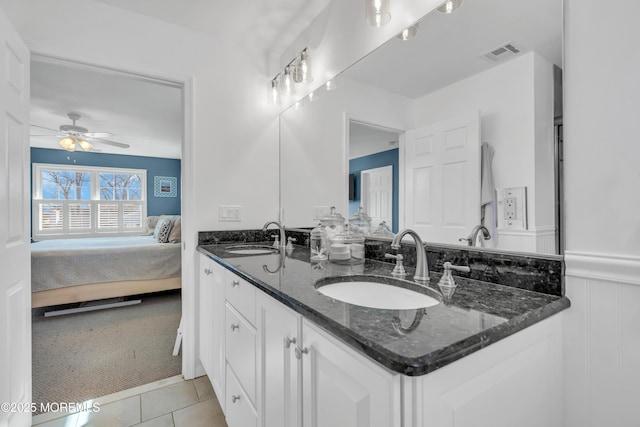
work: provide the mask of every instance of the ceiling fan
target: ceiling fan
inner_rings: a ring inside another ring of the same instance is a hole
[[[66,150],[71,152],[75,151],[78,145],[85,151],[90,151],[93,147],[93,143],[97,143],[110,145],[121,148],[130,148],[129,144],[104,139],[115,135],[109,132],[89,132],[87,128],[76,125],[76,121],[80,119],[82,115],[75,113],[68,113],[67,116],[72,120],[73,124],[64,124],[59,126],[59,131],[45,127],[31,124],[31,126],[56,133],[53,135],[49,134],[45,135],[30,135],[33,136],[57,136],[62,138],[59,142],[60,146]]]

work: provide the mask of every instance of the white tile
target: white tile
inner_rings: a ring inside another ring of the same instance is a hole
[[[174,427],[173,417],[172,414],[165,414],[163,416],[149,420],[140,424],[137,424],[133,427]]]
[[[177,411],[173,413],[175,425],[175,427],[227,427],[223,414],[215,399],[207,400]]]
[[[200,402],[201,401],[207,400],[215,397],[215,393],[208,377],[206,376],[199,377],[193,380]]]
[[[192,381],[185,381],[145,393],[141,395],[142,421],[146,421],[177,410],[198,402],[198,396],[194,385]]]
[[[140,409],[140,396],[134,396],[129,398],[101,406],[99,412],[83,412],[78,414],[78,422],[76,427],[129,427],[141,422]]]
[[[45,422],[40,424],[36,424],[34,419],[34,426],[41,427],[75,427],[77,423],[78,418],[79,414],[73,414],[62,418],[58,418],[51,421]]]

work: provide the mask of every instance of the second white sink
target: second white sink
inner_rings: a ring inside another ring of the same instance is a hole
[[[402,310],[423,308],[433,306],[439,304],[440,300],[433,296],[392,284],[382,283],[380,279],[373,281],[363,277],[362,280],[355,278],[350,278],[349,281],[340,281],[336,282],[337,278],[330,278],[322,280],[317,284],[317,291],[333,299],[355,305],[373,308],[384,309],[397,309]],[[326,280],[334,283],[323,284]]]

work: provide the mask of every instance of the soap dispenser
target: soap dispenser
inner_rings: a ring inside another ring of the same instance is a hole
[[[457,286],[456,284],[451,270],[455,270],[465,272],[471,272],[470,268],[465,266],[459,266],[453,265],[449,262],[445,262],[443,265],[444,270],[443,274],[438,283],[438,286],[445,298],[446,299],[450,299],[453,295]]]

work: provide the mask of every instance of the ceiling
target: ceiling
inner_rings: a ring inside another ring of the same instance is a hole
[[[561,67],[562,63],[562,0],[519,0],[515,1],[495,0],[465,0],[460,8],[448,15],[433,11],[421,20],[418,35],[407,41],[394,38],[350,68],[344,73],[347,77],[415,99],[470,76],[474,75],[496,65],[482,55],[509,41],[523,52],[535,51],[551,62]]]
[[[56,61],[34,58],[31,68],[31,124],[53,129],[49,131],[32,127],[31,135],[49,134],[49,136],[31,136],[31,146],[36,147],[61,149],[55,131],[63,124],[73,124],[66,114],[73,112],[83,116],[76,124],[86,128],[91,132],[109,132],[115,135],[107,139],[131,145],[127,150],[95,141],[95,152],[173,158],[181,158],[182,124],[181,88],[161,82],[144,80],[139,77]],[[330,0],[238,0],[231,2],[213,2],[209,0],[183,0],[179,2],[169,0],[95,0],[103,3],[209,35],[234,40],[240,45],[264,55],[265,60],[270,53],[278,56],[327,4]]]

